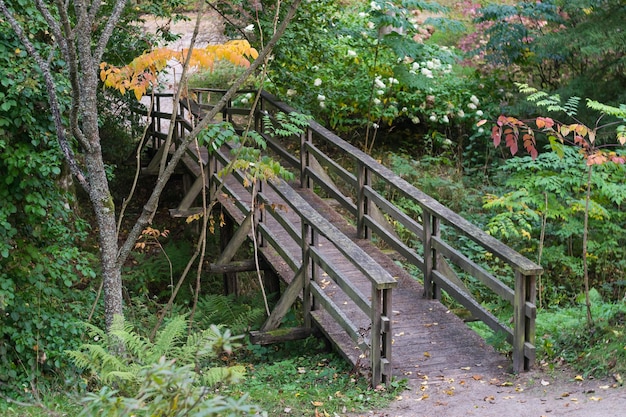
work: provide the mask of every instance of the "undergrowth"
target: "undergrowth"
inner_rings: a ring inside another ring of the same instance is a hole
[[[318,339],[311,338],[304,340],[266,347],[249,345],[247,353],[248,366],[248,377],[237,386],[229,386],[223,393],[236,397],[249,393],[251,400],[272,416],[285,415],[293,416],[334,415],[344,415],[348,412],[355,412],[384,407],[406,388],[406,381],[393,381],[389,388],[379,386],[372,390],[367,379],[360,375],[342,358],[335,353],[326,350],[323,342]]]
[[[553,370],[564,365],[572,367],[576,372],[586,377],[590,376],[599,378],[612,377],[620,384],[621,376],[626,374],[626,303],[606,303],[600,299],[597,291],[592,290],[593,297],[592,312],[594,319],[594,327],[587,327],[584,305],[582,301],[576,305],[565,308],[540,309],[537,314],[536,325],[536,343],[537,353],[536,366]],[[511,347],[506,342],[505,334],[496,334],[481,321],[468,324],[499,352],[507,354],[511,354]]]

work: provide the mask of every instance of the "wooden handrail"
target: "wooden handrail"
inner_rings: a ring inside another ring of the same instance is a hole
[[[360,236],[369,238],[372,232],[423,270],[426,296],[438,298],[442,288],[495,331],[502,331],[507,334],[507,339],[513,346],[513,365],[516,372],[529,368],[534,359],[535,279],[543,271],[541,267],[490,235],[415,187],[367,154],[345,141],[329,130],[312,120],[299,148],[300,156],[300,169],[303,185],[313,183],[341,203],[345,210],[354,216]],[[445,267],[444,262],[448,262],[480,280],[498,295],[513,304],[513,330],[501,323],[489,312],[464,291],[460,290],[449,275],[455,275],[454,271],[444,275],[440,269]],[[510,265],[514,272],[514,290],[470,260],[444,240],[440,231],[444,224],[476,243],[486,251]],[[372,215],[374,210],[381,210],[413,233],[422,242],[424,257],[420,256],[401,242]],[[417,204],[422,210],[422,224],[399,212],[395,205],[372,187],[373,176],[380,188],[394,190],[396,194]],[[350,188],[351,196],[342,192],[314,167],[310,166],[311,157]],[[262,92],[264,112],[270,108],[286,113],[296,111],[267,92]],[[335,153],[350,157],[352,162],[351,171],[341,166],[332,158],[326,155],[314,142],[315,137],[325,149],[331,147]],[[285,152],[278,141],[270,145],[280,152]]]

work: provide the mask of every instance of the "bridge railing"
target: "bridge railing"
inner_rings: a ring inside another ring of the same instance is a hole
[[[241,172],[235,171],[230,174],[239,181],[237,189],[227,184],[215,169],[212,175],[212,182],[222,184],[222,190],[245,216],[252,210],[241,195],[242,189],[254,195],[254,207],[258,209],[256,231],[263,246],[269,246],[289,265],[294,275],[292,283],[298,293],[302,291],[303,308],[306,327],[310,327],[312,320],[324,320],[318,313],[323,308],[362,351],[369,356],[372,383],[375,387],[381,382],[390,383],[392,374],[391,365],[392,345],[391,324],[392,302],[392,290],[397,284],[396,280],[382,267],[313,208],[283,180],[273,180],[258,186],[258,191]],[[351,264],[353,269],[361,271],[370,283],[371,292],[367,296],[351,285],[349,277],[334,265],[337,260],[330,260],[318,246],[320,239],[335,246],[344,257],[344,262]],[[368,327],[361,327],[344,314],[341,307],[323,288],[321,274],[332,280],[363,313],[367,317]],[[271,216],[301,248],[301,261],[296,260],[286,247],[285,243],[277,237],[275,226],[267,227],[267,216]],[[221,150],[213,154],[218,166],[227,166],[231,156]],[[276,207],[276,200],[262,190],[270,187],[289,207]],[[290,210],[299,217],[300,227],[296,227],[287,214]],[[273,320],[273,314],[281,315],[285,312],[275,310],[268,320]]]
[[[340,138],[332,132],[312,120],[298,143],[266,137],[269,146],[300,174],[302,187],[314,187],[340,203],[343,210],[351,216],[361,237],[381,241],[399,253],[407,261],[422,270],[426,297],[439,298],[442,290],[468,310],[474,318],[481,320],[495,332],[504,333],[513,350],[513,367],[516,372],[529,369],[535,358],[536,277],[543,272],[541,267],[483,231],[421,191],[365,153]],[[459,274],[473,277],[512,306],[512,327],[503,323],[476,299],[465,286]],[[496,276],[465,254],[459,244],[459,236],[472,241],[486,252],[499,259],[510,267],[512,277]],[[287,113],[295,110],[263,91],[258,117],[279,111]],[[393,203],[401,198],[419,207],[420,213],[417,219],[406,214]],[[415,247],[410,246],[394,232],[398,226],[420,243]],[[508,278],[514,284],[512,289],[502,281]],[[389,221],[394,222],[394,227],[390,227]]]

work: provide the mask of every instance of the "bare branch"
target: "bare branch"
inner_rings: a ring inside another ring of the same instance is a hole
[[[95,49],[93,52],[93,59],[99,63],[102,59],[105,49],[112,34],[115,27],[119,21],[122,13],[125,7],[128,0],[117,0],[110,16],[109,17]]]

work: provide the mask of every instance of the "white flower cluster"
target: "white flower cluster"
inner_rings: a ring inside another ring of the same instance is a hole
[[[247,104],[253,96],[252,93],[247,93],[240,99],[240,103],[245,104]]]
[[[325,108],[326,104],[325,103],[326,98],[325,95],[319,94],[318,93],[317,99],[319,103],[320,108]]]
[[[475,115],[481,118],[484,114],[484,112],[480,109],[478,107],[480,103],[479,99],[474,95],[470,96],[470,101],[471,102],[467,103],[467,107],[471,110],[475,110]]]
[[[419,73],[428,78],[434,78],[436,72],[440,72],[444,74],[450,74],[452,69],[452,64],[443,64],[438,58],[434,58],[431,60],[419,62],[413,62],[409,71],[410,73],[415,75]]]
[[[373,11],[379,11],[383,8],[375,1],[372,1],[370,4],[370,9]]]

